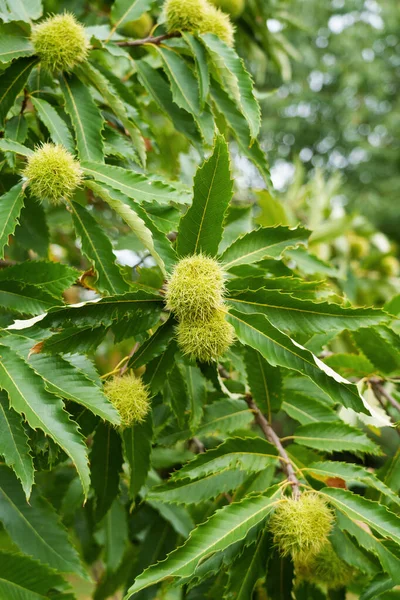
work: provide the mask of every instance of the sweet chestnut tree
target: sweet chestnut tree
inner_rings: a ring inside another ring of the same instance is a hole
[[[400,311],[400,295],[375,308],[352,305],[343,291],[335,265],[322,260],[307,244],[320,238],[293,214],[287,221],[272,195],[267,159],[260,139],[261,111],[251,75],[260,52],[275,69],[283,59],[285,44],[265,29],[274,7],[263,0],[150,0],[78,1],[0,0],[0,253],[0,598],[23,600],[93,598],[269,600],[380,597],[400,584],[400,459],[396,431],[399,408],[400,337],[396,316]],[[253,174],[260,190],[241,190],[237,176],[243,168]]]

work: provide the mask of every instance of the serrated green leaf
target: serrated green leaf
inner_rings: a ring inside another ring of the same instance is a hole
[[[295,262],[296,268],[300,270],[302,273],[314,275],[317,274],[332,277],[338,277],[339,274],[337,270],[328,263],[322,260],[304,248],[303,247],[291,249],[285,251],[285,256]]]
[[[221,84],[227,89],[232,97],[235,101],[237,106],[245,117],[249,127],[251,139],[253,140],[257,137],[261,123],[261,113],[259,105],[255,97],[251,77],[245,68],[243,60],[236,54],[235,50],[227,46],[223,41],[213,34],[206,34],[201,36],[202,41],[204,42],[219,76]]]
[[[45,100],[32,96],[31,99],[33,105],[36,109],[39,117],[49,131],[52,141],[65,147],[69,152],[74,153],[75,149],[73,140],[69,129],[65,122],[59,115],[54,107]]]
[[[0,127],[3,123],[5,118],[12,107],[17,97],[23,88],[33,67],[39,60],[35,57],[18,58],[5,70],[0,75]]]
[[[311,473],[313,477],[323,480],[338,477],[348,482],[358,482],[377,490],[383,495],[388,497],[395,504],[400,505],[400,497],[394,492],[371,472],[362,466],[343,462],[333,461],[320,462],[312,463],[309,467],[303,468],[303,472],[306,471]]]
[[[44,600],[48,598],[52,588],[65,588],[66,584],[65,580],[54,570],[36,560],[34,560],[28,556],[15,553],[8,553],[0,551],[0,597],[9,600]]]
[[[285,557],[281,556],[276,547],[272,552],[272,556],[268,559],[266,578],[266,587],[269,599],[274,600],[290,600],[294,597],[292,593],[294,582],[294,572],[293,563],[290,557]],[[320,598],[312,594],[313,600],[323,600]],[[307,600],[311,600],[310,596],[307,596]]]
[[[21,418],[13,409],[9,408],[9,402],[6,393],[2,391],[0,394],[0,455],[4,457],[6,464],[13,469],[16,475],[21,482],[27,500],[30,495],[34,478],[34,469],[27,435],[24,429]]]
[[[24,21],[29,23],[30,22],[41,17],[43,12],[42,1],[40,0],[8,0],[8,5],[11,10],[12,14],[12,20],[19,20]]]
[[[21,282],[15,281],[0,281],[0,306],[12,312],[30,315],[38,315],[53,307],[62,305],[62,301],[56,298],[42,289],[33,285],[25,285]]]
[[[96,87],[112,110],[119,119],[126,131],[128,131],[132,141],[134,144],[141,163],[144,167],[146,163],[146,149],[142,134],[134,122],[129,117],[124,103],[108,78],[90,63],[86,62],[79,66],[75,71],[78,75],[82,75],[87,78],[94,87]]]
[[[393,540],[396,544],[400,545],[400,518],[385,507],[371,500],[366,499],[347,490],[326,487],[320,491],[333,506],[339,511],[345,514],[349,519],[363,522],[376,531],[385,538]]]
[[[0,140],[0,149],[4,152],[12,152],[20,155],[30,157],[33,153],[33,151],[22,144],[16,141],[9,139],[4,138]]]
[[[96,499],[95,506],[95,517],[97,521],[103,518],[111,506],[118,493],[119,481],[119,477],[123,461],[122,454],[121,439],[117,431],[107,424],[101,422],[97,426],[90,456],[91,470],[91,484],[94,490]]]
[[[22,183],[19,183],[13,187],[0,198],[0,258],[4,258],[4,248],[8,242],[8,237],[14,233],[22,207],[23,207],[24,193],[22,187]]]
[[[268,493],[254,497],[248,497],[238,503],[233,503],[222,508],[212,515],[209,520],[198,527],[193,531],[185,544],[170,554],[165,561],[153,566],[137,577],[134,584],[127,592],[126,600],[135,593],[169,577],[189,577],[202,560],[213,553],[223,550],[231,545],[244,538],[252,528],[256,527],[266,519],[279,500],[280,490],[272,489]]]
[[[185,505],[196,504],[203,501],[216,498],[220,493],[228,493],[235,489],[242,484],[247,477],[246,473],[239,470],[221,470],[215,473],[211,473],[203,477],[199,480],[174,481],[152,489],[147,497],[150,500],[157,500],[164,503],[183,504]]]
[[[111,19],[114,24],[114,30],[128,22],[136,20],[145,12],[149,10],[154,0],[115,0],[111,12]]]
[[[33,55],[33,46],[29,39],[25,37],[19,36],[14,36],[2,34],[0,41],[0,63],[6,63],[10,62],[16,58]]]
[[[248,346],[245,351],[245,362],[249,387],[253,397],[262,412],[265,412],[268,416],[268,420],[271,422],[272,412],[277,412],[280,408],[282,400],[281,396],[282,378],[279,368],[271,366],[260,353]]]
[[[138,73],[140,81],[161,110],[170,118],[176,130],[180,132],[193,142],[199,150],[202,149],[199,134],[192,116],[174,103],[172,99],[172,95],[168,84],[160,74],[144,60],[137,60],[135,63]]]
[[[151,411],[149,412],[144,421],[140,423],[136,423],[132,426],[123,430],[122,435],[124,454],[130,468],[129,491],[129,496],[133,501],[145,482],[151,465],[151,458],[153,431],[153,423]]]
[[[66,307],[62,309],[53,309],[47,313],[46,317],[39,322],[40,327],[56,327],[68,325],[81,326],[83,327],[88,326],[96,327],[100,325],[112,325],[114,320],[119,320],[123,318],[134,318],[138,320],[139,331],[144,331],[151,328],[158,320],[163,304],[162,297],[157,294],[142,290],[139,290],[116,296],[105,297],[98,301],[90,301],[85,303],[80,306],[70,307]]]
[[[76,327],[69,327],[58,333],[53,334],[35,346],[35,351],[52,354],[87,353],[93,351],[102,342],[108,331],[107,327],[101,326],[93,328],[89,326],[80,328]]]
[[[85,495],[87,495],[89,484],[89,472],[87,458],[87,451],[83,439],[78,432],[76,424],[70,420],[61,400],[46,390],[43,381],[27,363],[10,348],[0,345],[0,387],[6,391],[9,397],[11,407],[19,414],[23,414],[26,420],[33,429],[39,428],[59,445],[72,460],[78,472]]]
[[[136,369],[146,364],[164,352],[168,346],[173,336],[175,323],[173,319],[169,318],[165,323],[161,325],[151,337],[142,344],[129,360],[128,367],[134,369]]]
[[[390,576],[383,574],[378,574],[363,590],[359,600],[376,600],[376,598],[381,597],[383,593],[390,590],[394,588],[396,584],[393,581]]]
[[[200,106],[200,96],[198,80],[183,57],[170,48],[161,46],[156,46],[157,50],[161,57],[162,65],[169,81],[173,100],[179,107],[185,110],[192,115],[206,144],[211,146],[213,139],[215,127],[213,119],[208,107],[202,110]]]
[[[240,557],[233,564],[229,571],[229,578],[226,590],[226,600],[248,600],[253,597],[253,592],[258,580],[265,576],[265,569],[269,548],[269,544],[268,531],[260,532],[259,537],[255,544],[248,546]]]
[[[118,569],[123,558],[128,538],[128,524],[126,511],[124,506],[120,503],[118,499],[115,499],[103,520],[103,529],[104,559],[107,570],[114,572]]]
[[[344,507],[343,510],[337,510],[337,524],[342,531],[346,531],[356,538],[359,545],[375,555],[379,560],[384,571],[389,574],[396,583],[400,586],[400,561],[393,549],[392,544],[388,544],[385,540],[378,537],[365,525],[364,520],[354,519],[346,515]]]
[[[158,393],[162,388],[168,374],[173,367],[175,359],[175,354],[177,350],[177,344],[175,340],[171,339],[164,351],[149,362],[146,366],[146,370],[143,377],[146,384],[148,384],[153,394]]]
[[[216,81],[212,80],[211,87],[211,93],[219,114],[224,118],[237,142],[241,150],[257,168],[269,189],[273,189],[268,161],[266,154],[262,149],[257,138],[252,144],[248,124],[244,117],[229,96]]]
[[[179,481],[186,478],[192,480],[225,470],[236,469],[245,471],[249,474],[263,470],[276,462],[277,452],[276,448],[264,439],[256,437],[252,438],[247,438],[233,437],[226,440],[216,448],[210,450],[197,456],[172,475],[172,481]]]
[[[378,445],[374,442],[363,432],[345,423],[320,422],[303,425],[297,428],[293,437],[296,443],[327,452],[333,452],[348,451],[356,453],[367,453],[380,455],[382,452]]]
[[[336,525],[330,535],[329,540],[337,554],[348,564],[369,575],[379,572],[379,567],[378,563],[373,556],[370,555],[361,548],[355,539],[350,537],[347,533],[343,531]]]
[[[95,384],[82,370],[78,369],[65,359],[60,356],[53,356],[30,353],[34,340],[20,334],[13,334],[1,338],[1,342],[16,351],[22,358],[26,359],[35,371],[43,380],[48,390],[52,393],[60,397],[77,402],[95,414],[115,425],[121,424],[119,414],[105,396],[100,386]]]
[[[282,404],[282,409],[293,419],[297,420],[303,425],[310,423],[317,423],[321,421],[326,422],[339,420],[339,418],[333,410],[325,404],[313,398],[311,398],[303,394],[299,394],[291,391],[290,393],[285,395]]]
[[[325,358],[323,362],[346,378],[353,377],[362,378],[374,372],[374,367],[370,361],[365,356],[358,354],[337,353]]]
[[[254,420],[254,415],[243,400],[229,399],[220,399],[209,405],[205,406],[203,419],[196,431],[196,435],[200,437],[203,436],[218,437],[224,434],[244,429]],[[177,431],[174,428],[173,432],[165,430],[159,440],[160,443],[167,445],[173,443],[179,439],[186,439],[192,435],[190,429]]]
[[[156,243],[154,231],[148,227],[141,216],[145,212],[129,198],[128,198],[118,191],[105,185],[100,185],[92,181],[86,181],[85,184],[90,189],[98,196],[108,203],[111,208],[123,219],[153,257],[163,273],[166,275],[165,264],[163,259],[157,251],[155,247]],[[163,245],[162,253],[167,259],[169,265],[177,260],[169,240],[159,231],[158,241],[162,236],[165,241]],[[146,219],[148,223],[152,223],[150,219]]]
[[[363,352],[373,365],[383,373],[388,374],[394,372],[398,372],[400,368],[400,336],[387,327],[371,328],[366,327],[352,333],[353,337],[359,349]]]
[[[296,298],[286,293],[282,293],[276,290],[269,290],[259,289],[232,294],[227,301],[236,309],[246,313],[262,313],[278,328],[288,333],[303,333],[312,334],[330,331],[356,330],[366,326],[372,326],[386,321],[390,318],[382,310],[371,308],[350,308],[327,302],[316,302]]]
[[[188,32],[182,32],[182,36],[190,49],[195,61],[199,90],[200,107],[202,110],[209,94],[209,71],[207,61],[207,55],[204,47],[196,37]]]
[[[178,252],[181,256],[202,252],[213,257],[217,254],[220,241],[222,237],[225,213],[233,194],[233,182],[231,178],[229,153],[227,144],[222,135],[217,135],[212,156],[198,169],[194,181],[194,188],[193,203],[181,220],[179,225],[177,246]]]
[[[96,161],[100,163],[104,161],[104,154],[102,132],[104,122],[99,110],[91,96],[89,88],[84,84],[73,74],[69,75],[63,74],[60,77],[60,85],[64,98],[66,111],[70,117],[75,131],[78,153],[81,161]]]
[[[183,368],[183,374],[186,381],[187,388],[189,399],[190,410],[189,425],[192,431],[195,431],[198,427],[202,419],[204,407],[206,403],[207,393],[206,381],[202,374],[198,366],[185,365]]]
[[[297,371],[309,378],[336,402],[340,402],[345,406],[359,412],[367,412],[356,386],[349,383],[332,371],[327,373],[324,369],[325,365],[310,352],[293,341],[287,336],[272,325],[264,315],[258,314],[247,314],[231,311],[226,318],[235,328],[237,336],[241,342],[259,351],[266,360],[273,366],[278,366]]]
[[[141,174],[120,167],[87,162],[82,165],[84,173],[92,177],[98,182],[105,184],[138,202],[150,202],[155,201],[163,204],[171,202],[184,203],[188,203],[189,196],[171,185],[162,181],[148,178]]]
[[[43,288],[48,293],[55,297],[59,297],[65,289],[69,287],[77,280],[79,273],[76,269],[62,263],[46,261],[36,261],[30,260],[29,262],[25,262],[8,267],[0,271],[0,282],[7,280],[17,281]]]
[[[81,239],[82,247],[82,251],[87,258],[93,262],[97,275],[96,286],[101,292],[109,294],[119,294],[129,291],[129,284],[125,282],[116,264],[111,242],[94,218],[86,209],[76,202],[69,203],[73,217],[74,226],[77,234]]]
[[[4,465],[0,465],[0,520],[13,541],[23,552],[32,556],[60,572],[73,573],[87,577],[76,551],[69,541],[67,532],[59,521],[58,515],[53,507],[39,495],[34,488],[29,505],[26,501],[20,484],[10,469]]]
[[[239,265],[255,263],[267,258],[278,259],[287,248],[306,243],[309,233],[306,229],[299,227],[295,229],[291,229],[281,226],[270,228],[260,228],[244,235],[231,244],[222,254],[220,259],[225,269],[228,270]]]
[[[164,389],[163,394],[165,401],[169,403],[180,427],[183,428],[187,421],[188,393],[186,383],[178,364],[175,364],[168,376],[164,385]]]

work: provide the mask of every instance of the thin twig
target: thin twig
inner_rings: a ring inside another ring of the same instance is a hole
[[[300,495],[300,483],[295,473],[295,471],[287,453],[282,444],[280,439],[275,432],[270,424],[260,410],[250,394],[246,394],[245,399],[249,407],[254,413],[255,420],[263,432],[267,440],[277,448],[279,454],[281,465],[287,476],[287,478],[292,487],[293,495],[294,499],[298,499]]]
[[[382,383],[374,380],[370,380],[372,388],[378,398],[382,397],[388,401],[399,413],[400,411],[400,403],[383,387]]]
[[[141,46],[147,44],[159,45],[165,40],[173,38],[181,37],[181,33],[177,32],[170,32],[172,33],[163,34],[155,37],[151,36],[146,37],[141,39],[129,40],[114,42],[113,43],[118,46],[123,47],[134,47]]]

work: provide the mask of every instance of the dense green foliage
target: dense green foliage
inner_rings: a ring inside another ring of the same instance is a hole
[[[390,112],[398,102],[394,34],[397,15],[390,2],[382,12],[373,0],[344,2],[246,1],[168,0],[167,7],[153,0],[0,0],[0,543],[0,600],[142,599],[314,600],[351,598],[393,600],[400,596],[400,458],[396,425],[400,410],[400,281],[390,212],[375,217],[372,199],[394,198],[395,156],[380,150],[397,136]],[[378,66],[367,53],[350,65],[348,58],[371,27]],[[283,158],[294,172],[290,184],[279,186]],[[265,149],[270,149],[278,190],[274,193]]]

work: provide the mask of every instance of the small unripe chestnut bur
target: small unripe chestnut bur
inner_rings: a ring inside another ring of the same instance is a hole
[[[192,321],[205,321],[211,318],[216,310],[220,309],[223,303],[224,285],[224,275],[219,263],[215,260],[202,254],[196,254],[182,259],[177,263],[167,284],[166,301],[168,309],[172,311],[179,320]]]
[[[128,374],[121,376],[115,376],[104,384],[104,393],[120,414],[122,428],[130,427],[135,423],[139,423],[143,421],[150,409],[150,399],[148,389],[141,379],[133,374]]]
[[[304,557],[300,556],[295,560],[294,564],[296,576],[298,580],[305,580],[317,584],[321,584],[330,589],[336,589],[347,586],[351,582],[354,577],[355,573],[354,569],[341,559],[336,553],[331,543],[327,542],[323,547],[319,553],[311,557]]]
[[[79,23],[73,14],[65,12],[64,14],[54,15],[49,17],[32,28],[31,40],[33,44],[35,52],[39,57],[42,65],[48,70],[53,73],[63,71],[69,72],[78,64],[86,61],[89,50],[89,42],[87,38],[84,26]]]
[[[196,321],[182,320],[176,328],[178,344],[183,353],[193,359],[197,359],[201,362],[208,363],[218,360],[228,349],[234,341],[235,338],[233,326],[225,320],[225,314],[222,310],[217,312],[207,321],[200,320]]]
[[[169,32],[180,31],[198,32],[201,34],[212,33],[218,36],[230,46],[232,46],[234,41],[234,27],[230,20],[229,16],[213,5],[206,0],[167,0],[165,4],[166,25]]]
[[[280,502],[270,520],[269,527],[273,535],[274,542],[278,547],[283,556],[292,555],[293,559],[310,557],[319,553],[327,542],[334,518],[333,513],[326,502],[317,492],[305,492],[297,499],[288,496]]]
[[[27,184],[32,194],[39,200],[47,199],[54,204],[60,203],[62,198],[69,199],[82,181],[82,173],[79,162],[61,145],[49,143],[45,143],[38,147],[32,155],[28,157],[26,166],[22,174],[27,180]]]

